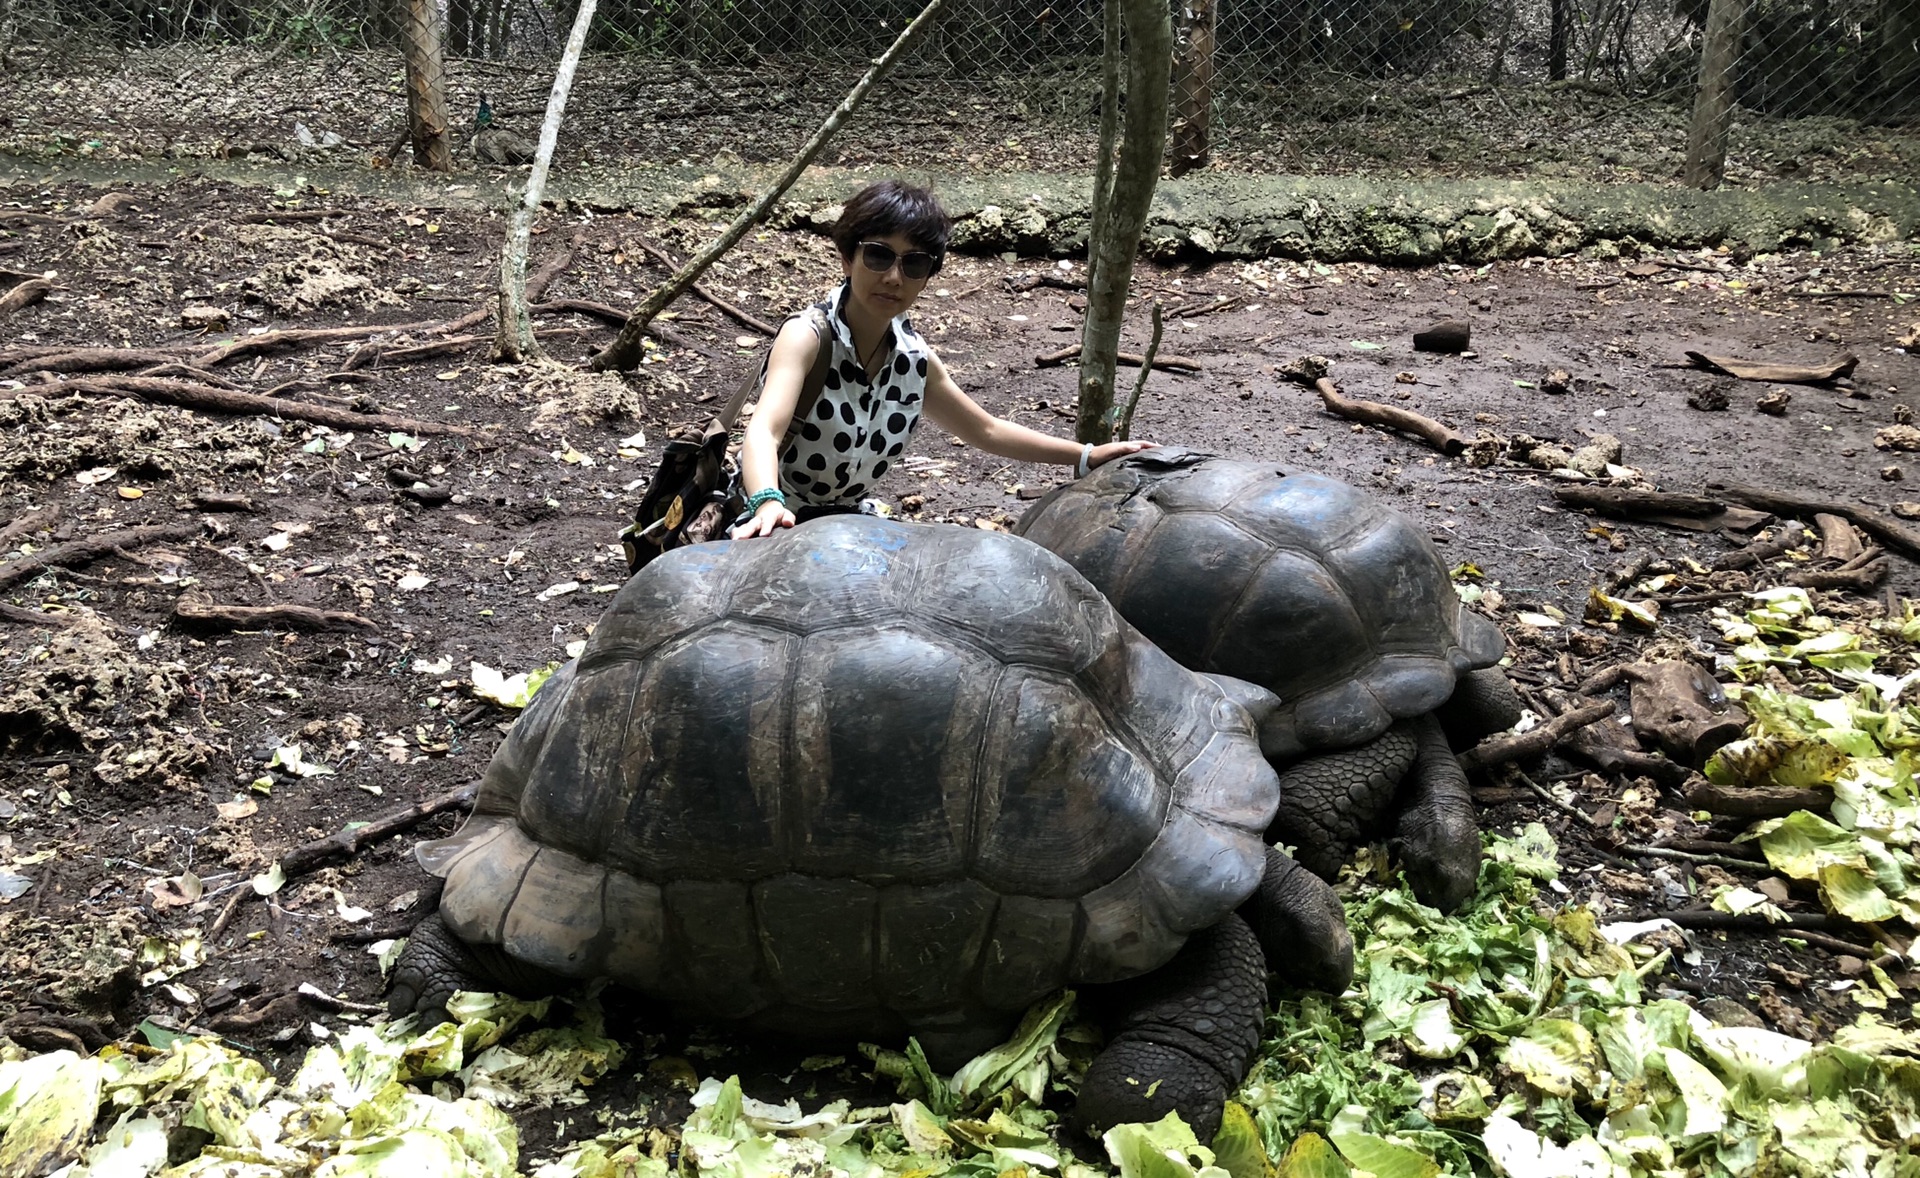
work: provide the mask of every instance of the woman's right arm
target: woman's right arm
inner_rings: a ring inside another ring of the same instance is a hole
[[[787,321],[775,340],[757,407],[745,431],[741,459],[742,483],[748,495],[770,489],[779,490],[779,448],[795,411],[805,377],[812,366],[819,346],[827,346],[802,317]],[[739,539],[772,534],[776,529],[795,525],[793,510],[776,498],[761,503],[748,521],[730,531],[731,538]]]

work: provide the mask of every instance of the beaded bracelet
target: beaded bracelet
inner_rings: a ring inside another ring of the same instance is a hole
[[[778,488],[768,488],[752,493],[747,500],[747,512],[751,514],[757,512],[758,508],[765,503],[770,502],[780,503],[783,507],[785,503],[784,495]]]

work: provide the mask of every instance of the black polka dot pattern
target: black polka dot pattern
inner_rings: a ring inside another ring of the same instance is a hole
[[[904,318],[894,320],[889,358],[870,382],[853,348],[850,330],[839,312],[846,291],[843,286],[826,303],[833,334],[823,343],[832,348],[819,402],[789,439],[781,455],[781,484],[789,496],[815,505],[851,504],[865,494],[897,460],[920,421],[931,351]]]

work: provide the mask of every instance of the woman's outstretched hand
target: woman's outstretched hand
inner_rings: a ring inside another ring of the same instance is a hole
[[[1157,443],[1145,441],[1124,441],[1109,443],[1095,447],[1089,457],[1088,464],[1089,469],[1096,468],[1110,461],[1148,449],[1157,448]]]
[[[744,539],[759,536],[771,536],[777,529],[794,527],[796,516],[782,504],[776,501],[770,501],[761,504],[756,513],[745,522],[732,529],[729,533],[730,539]]]

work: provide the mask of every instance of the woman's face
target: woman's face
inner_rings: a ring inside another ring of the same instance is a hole
[[[910,279],[905,276],[902,259],[906,254],[926,252],[903,233],[865,239],[888,247],[896,255],[893,264],[884,272],[877,272],[867,266],[865,244],[857,247],[853,258],[843,258],[843,272],[851,280],[851,298],[865,309],[885,319],[891,319],[909,310],[931,278]]]

